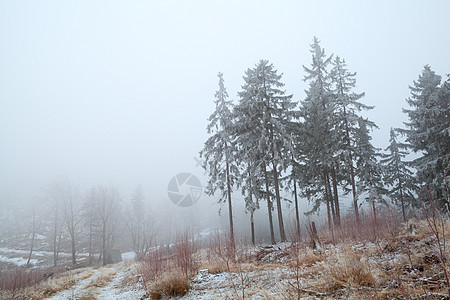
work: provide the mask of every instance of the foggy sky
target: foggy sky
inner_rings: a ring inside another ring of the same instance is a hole
[[[183,172],[190,172],[200,177],[205,184],[206,179],[194,160],[208,136],[206,132],[207,119],[214,109],[214,93],[218,87],[217,72],[223,72],[229,96],[236,102],[245,70],[261,59],[268,59],[282,73],[287,92],[293,94],[296,102],[304,98],[303,65],[309,66],[311,62],[309,47],[314,36],[318,37],[327,54],[333,53],[345,59],[350,71],[357,71],[357,92],[366,92],[363,103],[376,106],[368,115],[381,129],[373,133],[375,147],[387,147],[390,127],[401,127],[406,118],[401,111],[409,94],[408,86],[417,78],[426,63],[441,76],[450,71],[449,1],[277,1],[0,1],[0,202],[32,197],[43,187],[62,175],[85,188],[95,184],[115,184],[127,200],[136,186],[142,184],[148,201],[167,201],[167,184],[174,175]]]

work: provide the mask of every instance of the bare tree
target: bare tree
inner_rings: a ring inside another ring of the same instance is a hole
[[[102,261],[103,265],[108,264],[108,253],[114,245],[118,238],[117,229],[120,218],[119,214],[120,210],[120,198],[117,189],[112,187],[97,186],[95,194],[96,194],[94,206],[99,218],[101,231],[101,239]]]
[[[93,262],[94,254],[94,247],[98,244],[96,239],[95,241],[95,236],[99,236],[99,232],[100,224],[97,212],[92,208],[95,207],[97,192],[96,187],[92,187],[87,196],[83,204],[82,211],[82,216],[83,224],[87,231],[88,252],[89,254],[88,259],[90,266]]]
[[[50,207],[53,221],[52,228],[53,256],[53,265],[57,267],[59,253],[61,245],[63,224],[64,224],[60,213],[61,208],[60,206],[62,202],[61,184],[61,180],[56,180],[48,186],[46,191],[50,201]]]
[[[72,264],[75,265],[76,263],[76,237],[78,226],[81,221],[80,206],[81,202],[80,201],[79,192],[78,188],[71,185],[69,181],[65,180],[63,183],[63,191],[64,195],[63,199],[64,211],[65,222],[67,226],[67,229],[71,239],[71,246]]]
[[[25,265],[29,268],[32,255],[34,248],[34,244],[35,238],[38,232],[41,223],[36,220],[36,214],[34,206],[31,207],[32,211],[32,219],[31,230],[31,234],[30,251],[28,256],[27,265]]]

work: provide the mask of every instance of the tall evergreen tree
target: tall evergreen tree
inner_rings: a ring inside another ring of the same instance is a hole
[[[286,159],[286,149],[289,145],[288,125],[293,116],[293,110],[296,104],[292,100],[292,95],[286,95],[285,91],[280,89],[285,86],[281,81],[282,75],[277,72],[273,65],[266,60],[260,60],[253,69],[248,69],[244,78],[245,83],[239,95],[241,99],[239,104],[245,107],[249,107],[249,111],[253,114],[261,116],[261,120],[257,124],[261,126],[260,130],[259,147],[268,150],[269,156],[265,156],[263,170],[266,176],[268,174],[266,167],[271,166],[271,173],[273,181],[281,241],[286,241],[286,237],[283,220],[280,190],[280,173],[282,170],[283,160]]]
[[[304,145],[305,161],[303,165],[305,167],[304,171],[307,189],[306,193],[309,199],[314,199],[313,211],[317,210],[320,206],[320,201],[326,204],[329,228],[331,231],[332,225],[332,218],[336,219],[335,210],[335,204],[332,199],[329,173],[335,161],[336,146],[336,135],[334,131],[334,119],[333,115],[335,107],[331,90],[331,79],[329,75],[329,66],[333,56],[327,57],[323,48],[321,48],[319,40],[315,37],[311,46],[312,60],[311,67],[302,66],[306,74],[304,81],[309,82],[309,88],[306,92],[306,99],[301,102],[301,108],[300,112],[303,119],[303,128],[305,133],[304,137],[305,141]]]
[[[270,159],[270,154],[268,146],[262,138],[265,133],[262,115],[262,110],[257,107],[254,102],[241,99],[238,105],[235,107],[233,117],[235,126],[233,131],[238,150],[237,158],[239,163],[246,172],[241,173],[242,190],[246,197],[246,208],[254,207],[253,202],[259,199],[265,199],[267,204],[268,216],[268,221],[270,236],[270,240],[272,244],[276,243],[275,238],[272,214],[273,208],[272,200],[273,196],[270,190],[270,185],[266,167],[267,164]]]
[[[398,136],[397,132],[391,128],[390,135],[389,146],[384,150],[389,152],[381,156],[384,158],[380,161],[384,166],[384,181],[387,186],[390,197],[396,205],[400,205],[402,212],[403,220],[406,221],[406,205],[412,206],[415,199],[413,192],[414,190],[414,181],[413,172],[408,168],[407,164],[404,160],[405,156],[409,154],[406,150],[409,146],[409,145],[402,143],[397,140]]]
[[[215,102],[216,108],[209,118],[209,124],[207,128],[208,133],[212,134],[205,143],[203,150],[200,152],[200,156],[205,158],[204,167],[209,171],[209,180],[206,189],[207,195],[214,195],[217,190],[221,192],[219,199],[219,203],[227,201],[228,207],[230,234],[230,241],[233,248],[235,244],[234,234],[233,217],[232,200],[231,196],[232,192],[232,188],[236,182],[236,178],[239,171],[236,164],[235,155],[236,150],[232,139],[232,104],[230,100],[224,84],[223,74],[219,72],[219,89],[215,94]]]
[[[375,202],[384,202],[382,195],[386,193],[382,180],[382,169],[378,159],[381,155],[379,151],[382,150],[374,147],[371,142],[370,130],[367,125],[369,122],[361,116],[358,121],[358,128],[355,134],[355,145],[356,175],[358,179],[356,184],[358,197],[359,196],[366,193],[366,199],[372,207],[374,213],[374,217],[376,218],[375,211]]]
[[[345,61],[337,55],[332,62],[333,67],[330,73],[333,87],[333,93],[335,104],[335,131],[339,138],[335,140],[337,146],[342,165],[336,164],[332,166],[333,187],[337,187],[337,176],[341,177],[346,185],[350,184],[351,190],[344,189],[348,192],[352,191],[354,214],[359,223],[358,200],[358,196],[356,190],[356,184],[354,160],[355,156],[354,142],[354,135],[357,130],[359,117],[358,113],[364,110],[368,110],[373,109],[373,106],[367,106],[359,101],[365,94],[352,92],[356,85],[356,73],[349,72]],[[336,175],[336,168],[341,170],[340,174]],[[367,125],[371,127],[375,124],[370,122]],[[335,209],[338,211],[338,207]]]
[[[149,228],[146,228],[146,214],[147,214],[144,201],[145,197],[141,185],[139,185],[133,193],[131,200],[132,207],[131,208],[131,212],[129,212],[127,224],[131,232],[131,236],[134,250],[138,258],[143,255],[148,245],[147,237]]]
[[[447,208],[450,209],[450,204],[444,195],[446,195],[446,181],[450,175],[450,111],[449,80],[440,87],[441,77],[431,70],[430,66],[426,65],[418,79],[409,87],[411,91],[411,96],[406,101],[412,109],[404,109],[403,112],[407,114],[409,118],[409,122],[405,122],[407,129],[402,131],[408,136],[406,140],[412,147],[412,151],[421,153],[421,156],[413,161],[413,165],[417,170],[417,175],[420,182],[424,182],[428,185],[436,192],[438,197]]]

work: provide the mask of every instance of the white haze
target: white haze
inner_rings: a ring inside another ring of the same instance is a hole
[[[406,118],[401,110],[409,93],[408,86],[417,78],[425,64],[430,64],[437,74],[444,75],[450,68],[449,1],[0,1],[0,205],[41,197],[43,188],[60,176],[65,176],[84,190],[95,184],[111,184],[117,186],[124,200],[128,201],[137,185],[143,185],[148,205],[166,205],[168,210],[182,210],[169,203],[166,186],[172,177],[181,172],[192,172],[206,184],[206,178],[195,160],[207,137],[207,119],[214,109],[214,93],[217,89],[217,72],[223,72],[228,93],[236,101],[244,72],[262,58],[269,59],[283,76],[287,91],[297,100],[304,98],[303,66],[311,63],[309,47],[314,35],[318,37],[326,51],[346,59],[349,69],[357,72],[357,91],[367,93],[363,102],[376,108],[367,114],[381,129],[373,133],[374,145],[383,148],[387,145],[390,127],[401,127]],[[214,200],[203,196],[201,207],[210,207]]]

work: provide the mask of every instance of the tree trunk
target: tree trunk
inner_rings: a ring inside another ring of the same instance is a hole
[[[378,224],[377,220],[377,216],[376,212],[375,201],[372,201],[372,205],[374,220],[374,234],[376,237],[377,233],[377,229],[378,227],[377,222]]]
[[[332,204],[330,200],[330,183],[328,180],[328,175],[326,171],[323,171],[323,178],[324,184],[323,184],[325,191],[324,195],[325,199],[325,202],[327,206],[328,227],[328,228],[330,231],[330,233],[333,229],[334,209],[331,204]],[[333,213],[331,212],[333,209]]]
[[[31,245],[29,254],[26,266],[29,267],[31,259],[34,246],[35,234],[35,232],[32,233]]]
[[[32,234],[30,250],[26,266],[29,267],[33,250],[34,246],[34,242],[36,234],[37,229],[36,226],[36,217],[35,212],[33,207],[33,212],[32,229]]]
[[[328,226],[330,233],[332,230],[332,218],[330,210],[330,204],[327,196],[325,195],[326,202],[327,214],[328,222]]]
[[[399,172],[398,167],[397,169],[397,178],[399,185],[400,199],[401,203],[401,207],[402,211],[403,221],[406,222],[406,215],[405,211],[404,202],[403,192],[402,183]]]
[[[106,255],[107,257],[106,250],[106,223],[107,222],[103,221],[102,236],[102,262],[104,266],[105,264],[106,266],[107,262]]]
[[[255,244],[255,235],[254,218],[254,210],[251,210],[250,213],[251,229],[251,240],[253,247]]]
[[[353,197],[353,201],[354,211],[357,225],[358,224],[360,224],[360,218],[358,208],[358,199],[356,191],[355,178],[354,170],[353,165],[352,158],[350,154],[350,163],[351,177],[352,193]]]
[[[339,228],[341,223],[340,220],[340,213],[339,198],[338,194],[337,181],[336,174],[334,166],[333,165],[331,172],[333,188],[334,195],[334,199],[336,218],[337,222],[336,224]]]
[[[278,174],[274,160],[272,160],[274,179],[275,191],[277,206],[278,220],[279,224],[280,238],[281,242],[285,242],[286,241],[286,237],[284,227],[282,212],[281,201],[279,189]]]
[[[228,204],[229,216],[230,236],[230,242],[234,253],[235,247],[234,231],[233,220],[232,211],[231,192],[231,187],[229,170],[229,166],[228,157],[226,159],[226,172],[227,188]],[[226,143],[225,146],[227,146]]]
[[[351,149],[350,136],[347,118],[346,117],[346,107],[344,106],[343,108],[345,124],[345,138],[347,143],[347,147],[349,152],[349,159],[348,164],[350,168],[351,183],[352,189],[353,203],[356,222],[359,226],[360,222],[360,218],[358,208],[358,199],[356,191],[355,178],[355,174],[353,164],[353,159]]]
[[[72,239],[72,264],[75,265],[76,265],[76,256],[75,241],[75,236],[73,236]]]
[[[57,266],[58,255],[57,254],[57,242],[58,224],[58,217],[57,204],[55,204],[55,209],[54,222],[54,226],[53,245],[53,253],[54,267]]]
[[[270,198],[269,185],[267,172],[265,163],[263,165],[264,174],[265,178],[266,192],[267,205],[268,209],[269,223],[270,232],[271,244],[276,244],[275,239],[273,226],[272,213],[272,204]]]
[[[337,223],[336,218],[335,208],[334,206],[333,195],[331,189],[330,180],[329,175],[327,170],[325,173],[326,182],[325,180],[327,194],[327,198],[330,205],[332,217],[333,225]]]
[[[88,262],[89,260],[89,265],[92,265],[93,261],[93,257],[92,244],[92,226],[93,228],[92,220],[90,220],[89,229],[89,255]],[[90,217],[92,217],[91,215]]]
[[[298,241],[300,241],[301,234],[300,227],[299,209],[298,200],[298,198],[296,184],[295,178],[293,182],[294,184],[294,197],[295,205],[296,223],[296,232]]]
[[[252,206],[250,210],[250,214],[251,230],[251,239],[252,245],[255,245],[255,238],[254,219],[254,207]],[[252,187],[252,179],[250,169],[248,170],[249,180],[249,199],[251,204],[253,205],[253,201],[252,196],[253,196]]]

